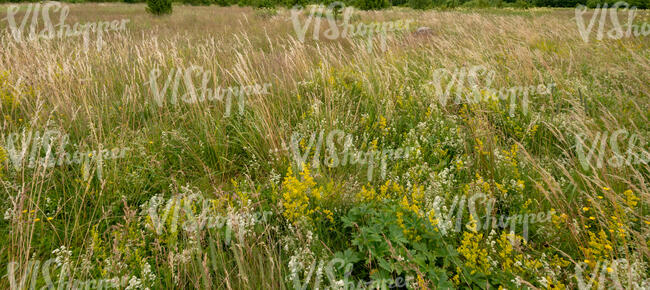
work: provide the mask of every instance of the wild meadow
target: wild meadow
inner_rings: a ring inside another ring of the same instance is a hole
[[[106,3],[67,4],[50,9],[50,21],[57,25],[61,11],[68,11],[65,25],[48,32],[46,21],[23,3],[19,9],[0,5],[0,55],[0,288],[5,289],[192,289],[650,289],[650,146],[650,39],[647,34],[650,13],[640,9],[630,24],[626,11],[620,11],[620,25],[637,25],[639,32],[615,38],[617,24],[596,9],[583,10],[546,8],[516,9],[508,8],[425,10],[395,7],[380,11],[350,10],[334,18],[326,8],[310,15],[310,9],[175,6],[172,15],[156,16],[146,13],[144,4]],[[367,34],[334,32],[333,27],[344,21]],[[368,37],[371,28],[388,30]],[[20,35],[14,31],[26,19]],[[602,20],[605,32],[597,36]]]

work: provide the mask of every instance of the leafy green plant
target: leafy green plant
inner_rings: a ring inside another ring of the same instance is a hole
[[[449,269],[455,269],[462,266],[457,257],[456,249],[445,242],[442,237],[424,218],[404,209],[393,202],[372,202],[363,204],[351,209],[346,216],[342,218],[344,225],[352,234],[351,244],[352,248],[343,253],[338,253],[338,257],[343,256],[364,257],[361,270],[356,270],[355,276],[369,278],[373,280],[390,279],[407,276],[419,276],[433,282],[436,288],[443,289],[452,287]]]

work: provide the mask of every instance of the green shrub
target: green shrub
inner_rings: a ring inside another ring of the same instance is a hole
[[[472,0],[468,2],[467,2],[462,5],[463,7],[476,8],[500,7],[503,7],[503,2],[499,0]]]
[[[170,0],[147,0],[147,12],[151,13],[155,15],[171,14],[172,12],[172,1]]]
[[[586,6],[590,8],[603,7],[605,3],[606,4],[610,7],[614,6],[617,1],[609,0],[587,0]],[[628,0],[624,1],[629,4],[630,6],[631,7],[635,7],[641,9],[647,9],[650,5],[650,1],[648,0]],[[625,6],[621,6],[618,8],[622,9],[626,7]]]
[[[287,7],[292,8],[296,6],[300,6],[303,7],[307,6],[309,2],[306,0],[285,0],[285,2],[284,2]]]
[[[517,0],[517,1],[511,4],[510,3],[511,7],[523,9],[527,9],[532,7],[533,5],[529,2],[525,0]]]
[[[252,3],[255,8],[271,8],[275,7],[275,2],[272,0],[253,0],[253,3]]]
[[[182,0],[182,3],[191,5],[195,6],[206,5],[210,5],[214,3],[216,3],[212,0]]]
[[[214,3],[220,6],[221,6],[225,7],[230,6],[236,3],[235,1],[229,0],[215,0]]]
[[[357,1],[355,6],[362,10],[377,10],[386,8],[390,7],[391,3],[387,0],[360,0],[358,1]]]
[[[587,0],[537,0],[534,2],[535,6],[557,7],[574,7],[578,5],[579,4],[586,4]]]
[[[406,3],[408,3],[408,6],[414,9],[424,9],[431,8],[433,5],[433,1],[431,0],[410,0]]]

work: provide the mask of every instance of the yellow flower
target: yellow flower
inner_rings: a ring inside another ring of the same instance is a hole
[[[470,221],[468,225],[466,225],[466,228],[470,230],[471,232],[476,233],[477,231],[477,225],[476,221],[473,216],[474,215],[470,214]]]
[[[380,116],[379,121],[379,127],[381,131],[385,131],[387,127],[387,121],[385,117],[384,116]],[[384,134],[385,136],[385,133]]]
[[[607,272],[609,273],[613,272],[613,269],[611,267],[607,267]]]
[[[589,207],[583,207],[582,210],[586,212],[587,211],[589,210]]]
[[[603,188],[605,191],[609,191],[611,189],[608,187],[604,187]]]
[[[626,190],[624,193],[626,197],[626,201],[627,205],[631,207],[635,207],[640,199],[635,195],[634,194],[632,190]]]
[[[303,170],[300,174],[302,177],[302,181],[297,179],[293,174],[292,168],[290,166],[283,182],[283,191],[281,195],[284,209],[283,215],[290,221],[295,223],[303,219],[311,222],[311,216],[316,209],[313,208],[315,202],[321,199],[322,187],[316,187],[316,183],[311,176],[308,165],[303,165]]]
[[[48,217],[47,220],[49,221],[55,219],[52,217]]]
[[[33,221],[36,222],[40,221],[40,218],[37,218]]]
[[[466,261],[465,265],[474,270],[471,272],[480,271],[485,274],[489,274],[490,268],[490,264],[488,258],[488,253],[486,249],[479,246],[484,244],[482,240],[484,234],[479,234],[468,232],[463,232],[463,239],[461,242],[461,246],[457,248],[458,252],[464,257]]]

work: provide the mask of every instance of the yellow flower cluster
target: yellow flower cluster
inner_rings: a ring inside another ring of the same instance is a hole
[[[609,240],[605,232],[602,229],[597,235],[592,232],[589,232],[590,240],[587,248],[580,247],[584,253],[586,258],[584,262],[591,267],[595,267],[597,261],[606,260],[611,260],[613,256],[613,249],[612,244]]]
[[[391,182],[389,179],[384,185],[380,186],[380,196],[386,197],[387,199],[389,189],[393,192],[399,196],[404,190],[402,186],[395,182]]]
[[[485,274],[489,274],[490,266],[488,259],[488,253],[486,249],[479,246],[482,242],[483,234],[479,234],[470,232],[463,232],[463,239],[460,246],[457,250],[466,260],[465,265],[469,268],[473,269],[471,274],[474,274],[477,270]]]
[[[315,209],[309,207],[316,201],[321,199],[322,187],[317,188],[314,180],[310,173],[308,166],[303,166],[303,170],[300,174],[302,178],[302,181],[298,180],[293,174],[292,168],[290,166],[283,182],[282,200],[284,209],[283,216],[293,223],[296,223],[302,220],[311,221],[311,215],[314,213]]]
[[[568,221],[568,215],[564,213],[558,216],[554,208],[552,208],[551,211],[551,220],[553,224],[557,229],[561,229],[565,227]]]
[[[384,116],[380,116],[378,125],[381,132],[384,137],[388,132],[387,127],[387,121],[385,117]]]
[[[624,194],[626,197],[626,202],[629,207],[636,207],[640,199],[635,195],[634,195],[633,191],[628,189],[628,190],[625,191]]]
[[[476,141],[476,145],[474,147],[475,151],[476,151],[481,154],[487,156],[489,153],[485,148],[484,144],[482,140],[478,138],[476,138],[475,141]]]
[[[514,249],[511,242],[509,240],[508,234],[503,231],[498,241],[498,244],[500,251],[498,254],[502,261],[503,261],[502,266],[502,270],[510,270],[513,266],[515,260],[521,260],[521,253],[513,258],[513,253]]]
[[[1,147],[0,148],[0,177],[2,177],[2,167],[3,169],[2,162],[3,164],[6,159],[7,161],[7,154],[5,149]]]
[[[3,106],[12,106],[15,102],[15,98],[14,96],[9,89],[9,83],[8,85],[9,77],[9,72],[7,71],[0,71],[0,100]]]
[[[362,201],[370,201],[379,200],[383,199],[379,197],[376,192],[374,188],[370,187],[370,190],[369,190],[365,188],[367,187],[363,186],[360,193],[359,194],[359,199]]]
[[[482,188],[485,193],[491,193],[491,191],[490,184],[486,181],[483,178],[479,173],[476,173],[476,179],[474,182],[474,183]],[[467,187],[465,193],[467,194],[469,191],[469,187]]]
[[[519,148],[517,145],[512,145],[510,151],[504,150],[502,150],[502,154],[503,153],[505,158],[509,163],[511,166],[516,167],[518,166],[517,155]]]
[[[617,217],[615,216],[611,216],[611,221],[608,222],[609,226],[609,232],[613,234],[616,233],[621,239],[625,238],[627,234],[626,227],[623,221]]]
[[[434,227],[434,231],[438,232],[438,228],[437,226],[439,222],[435,217],[435,213],[436,214],[434,209],[431,209],[428,214],[428,220],[431,225],[432,226]]]
[[[415,186],[411,194],[411,200],[410,204],[406,195],[404,195],[400,203],[401,207],[406,210],[412,212],[421,217],[423,216],[420,210],[420,206],[422,203],[424,198],[423,187],[421,186]]]
[[[358,199],[361,201],[380,201],[388,199],[392,197],[402,196],[405,190],[402,186],[395,182],[389,180],[379,187],[379,194],[369,184],[367,189],[364,185],[361,190],[361,191],[358,195]]]
[[[407,228],[404,224],[403,217],[406,212],[411,212],[421,218],[424,216],[420,208],[423,202],[424,197],[423,190],[423,186],[415,186],[410,194],[411,199],[410,203],[407,195],[403,195],[402,199],[399,204],[404,212],[400,211],[397,212],[397,221],[399,226],[401,227],[404,234],[407,238],[417,241],[421,240],[421,236],[417,234],[418,230],[415,228],[411,229]],[[404,191],[403,187],[400,186],[393,182],[393,189],[399,193]],[[385,193],[388,189],[389,183],[386,183],[379,191]]]
[[[417,241],[421,240],[421,238],[417,233],[417,229],[413,228],[414,229],[408,229],[404,223],[404,213],[400,211],[397,211],[396,214],[397,219],[396,220],[398,224],[402,230],[403,234],[409,239],[411,239]]]
[[[333,213],[329,210],[327,209],[323,209],[322,211],[325,215],[325,217],[331,222],[329,223],[334,223]]]

